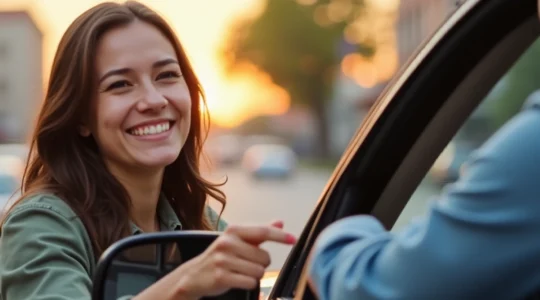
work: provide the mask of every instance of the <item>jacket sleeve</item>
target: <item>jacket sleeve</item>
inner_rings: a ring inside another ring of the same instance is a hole
[[[328,227],[319,237],[312,252],[310,263],[310,282],[321,299],[499,299],[516,299],[529,295],[540,288],[540,239],[538,234],[540,227],[540,109],[530,109],[521,113],[508,123],[471,157],[465,173],[459,181],[449,187],[437,201],[433,202],[426,216],[395,234],[387,232],[376,219],[370,216],[354,216],[339,221]]]
[[[73,299],[91,299],[91,293],[92,281],[90,276],[92,268],[92,262],[88,259],[90,255],[88,247],[88,242],[84,236],[82,225],[75,220],[68,218],[59,211],[44,203],[28,203],[16,208],[8,217],[3,226],[0,238],[0,299],[8,300]]]

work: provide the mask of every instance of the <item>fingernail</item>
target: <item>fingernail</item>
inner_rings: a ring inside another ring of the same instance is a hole
[[[287,234],[286,239],[285,238],[286,243],[291,244],[295,244],[297,242],[297,238],[291,234]]]

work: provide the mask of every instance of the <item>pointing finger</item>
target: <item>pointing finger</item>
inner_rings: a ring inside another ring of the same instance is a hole
[[[280,229],[275,227],[267,226],[236,226],[232,225],[226,231],[226,232],[237,236],[241,239],[251,244],[259,245],[264,242],[271,241],[283,244],[293,245],[296,241],[296,238],[291,234],[287,233]]]

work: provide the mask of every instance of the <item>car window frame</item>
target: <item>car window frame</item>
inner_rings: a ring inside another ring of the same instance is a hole
[[[454,14],[419,48],[415,55],[385,89],[358,130],[331,177],[296,245],[287,259],[271,293],[269,299],[283,299],[295,296],[295,299],[313,299],[313,294],[306,286],[306,269],[305,262],[316,238],[323,229],[334,221],[352,215],[366,213],[375,215],[387,228],[391,228],[430,166],[453,136],[489,91],[528,47],[533,41],[524,42],[522,51],[516,51],[513,56],[501,60],[497,70],[487,78],[478,79],[483,85],[475,96],[475,100],[453,125],[424,160],[424,168],[417,173],[416,184],[411,184],[401,198],[407,198],[401,203],[383,203],[390,186],[395,188],[395,173],[403,168],[411,154],[418,153],[418,141],[422,141],[422,134],[433,125],[442,111],[456,89],[472,82],[471,76],[480,62],[502,41],[518,27],[536,15],[536,0],[471,0],[461,4]],[[441,81],[437,90],[429,84],[446,77],[448,81]],[[442,66],[447,66],[444,72],[437,72]]]

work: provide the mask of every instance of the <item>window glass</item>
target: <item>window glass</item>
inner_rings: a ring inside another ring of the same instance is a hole
[[[540,87],[540,83],[537,79],[540,75],[540,40],[537,40],[520,58],[495,86],[462,126],[458,132],[439,156],[416,190],[394,226],[393,230],[397,230],[406,224],[415,216],[423,215],[426,211],[430,202],[438,197],[445,186],[458,180],[464,164],[472,152],[476,150],[500,128],[503,124],[520,111],[526,99]]]

